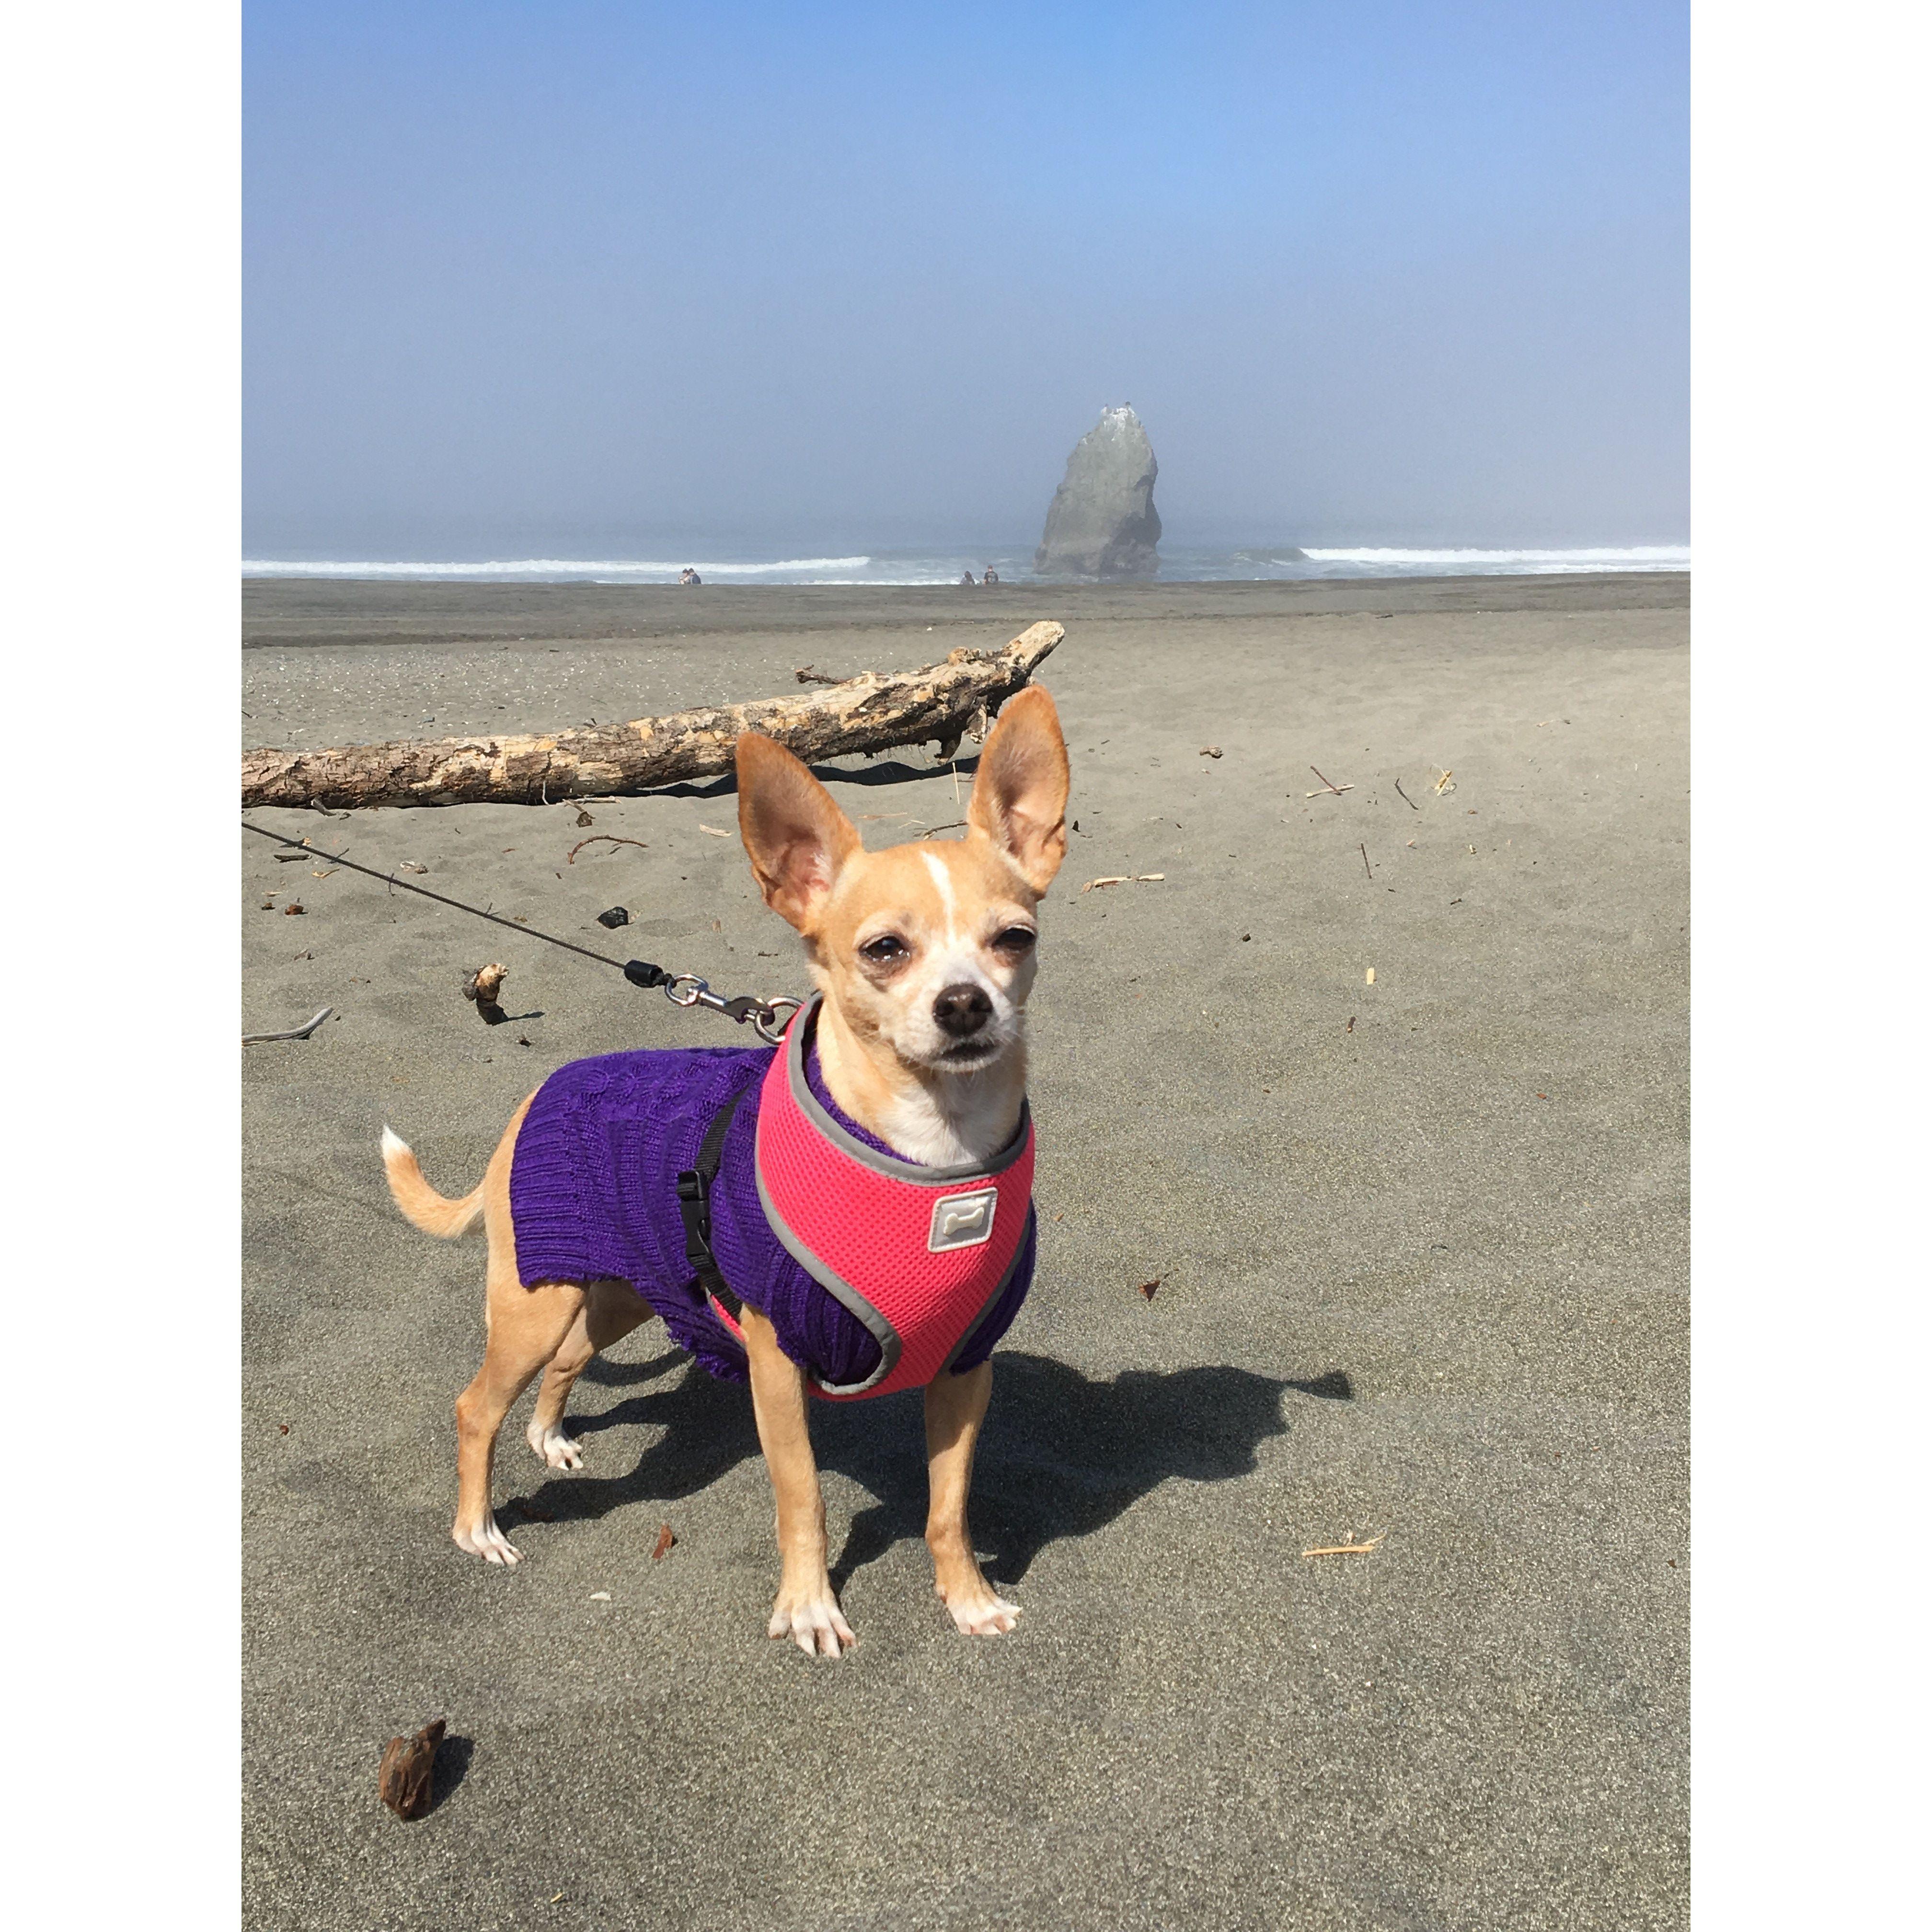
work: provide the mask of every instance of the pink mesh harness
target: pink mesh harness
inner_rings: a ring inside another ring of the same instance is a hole
[[[847,1400],[923,1386],[947,1367],[1008,1285],[1023,1249],[1030,1214],[1035,1136],[1025,1103],[1012,1140],[985,1166],[925,1167],[877,1150],[855,1138],[824,1109],[806,1078],[806,1046],[820,1003],[817,995],[795,1016],[764,1078],[756,1132],[756,1172],[760,1201],[775,1235],[807,1273],[863,1322],[880,1342],[880,1364],[866,1382],[837,1387],[810,1383],[816,1395]],[[712,1308],[734,1334],[742,1337],[731,1312],[712,1294]]]

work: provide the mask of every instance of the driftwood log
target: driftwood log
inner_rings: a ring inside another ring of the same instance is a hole
[[[480,802],[534,804],[622,793],[716,776],[731,770],[736,740],[748,729],[767,734],[807,762],[936,740],[941,758],[952,756],[961,739],[1024,686],[1065,633],[1058,622],[1036,622],[997,652],[956,649],[944,662],[896,674],[868,672],[826,688],[740,705],[702,709],[610,726],[585,726],[545,734],[485,735],[439,741],[401,741],[297,753],[268,747],[244,752],[242,765],[244,806],[440,806]]]

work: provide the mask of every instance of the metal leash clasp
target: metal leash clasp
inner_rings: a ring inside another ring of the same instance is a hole
[[[769,1003],[744,996],[728,1000],[716,993],[706,980],[698,976],[682,974],[668,980],[663,988],[666,998],[680,1007],[700,1006],[724,1014],[741,1024],[748,1019],[761,1040],[773,1046],[779,1043],[784,1030],[778,1009],[789,1009],[783,1018],[786,1023],[804,1003],[785,997]]]
[[[786,1026],[805,1003],[786,996],[764,1004],[761,1010],[752,1015],[752,1023],[760,1039],[773,1046],[781,1045]],[[782,1018],[777,1010],[782,1007],[789,1010]]]
[[[664,996],[674,1004],[686,1008],[700,1006],[716,1011],[724,1011],[730,1003],[712,991],[707,981],[695,975],[682,974],[671,978],[664,986]]]

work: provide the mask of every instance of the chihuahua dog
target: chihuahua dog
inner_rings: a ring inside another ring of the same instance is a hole
[[[778,743],[748,733],[736,744],[740,832],[764,901],[800,932],[817,994],[779,1047],[617,1053],[563,1067],[518,1108],[476,1189],[452,1200],[430,1187],[409,1147],[385,1127],[382,1154],[393,1198],[416,1228],[450,1239],[482,1222],[488,1235],[486,1351],[481,1370],[458,1400],[457,1544],[494,1564],[519,1562],[490,1508],[494,1448],[506,1412],[542,1372],[529,1442],[552,1468],[580,1468],[581,1453],[562,1425],[569,1392],[592,1357],[656,1313],[713,1374],[747,1381],[775,1498],[782,1576],[767,1633],[830,1658],[855,1641],[829,1579],[824,1511],[808,1429],[808,1402],[922,1385],[929,1486],[926,1532],[938,1593],[962,1633],[997,1636],[1013,1629],[1018,1611],[990,1587],[976,1561],[966,1514],[975,1448],[992,1390],[991,1350],[1025,1294],[1034,1252],[1024,1016],[1036,969],[1038,905],[1065,856],[1069,760],[1054,704],[1036,686],[1010,700],[982,747],[962,838],[869,851],[822,784]]]

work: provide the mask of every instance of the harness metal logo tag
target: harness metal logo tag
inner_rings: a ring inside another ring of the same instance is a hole
[[[937,1252],[986,1244],[993,1232],[998,1188],[988,1188],[969,1193],[944,1197],[934,1204],[928,1241],[928,1251]]]

